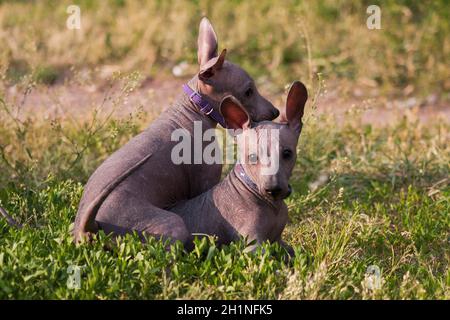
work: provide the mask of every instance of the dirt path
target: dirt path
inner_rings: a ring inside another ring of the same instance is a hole
[[[47,119],[58,117],[67,117],[82,118],[90,116],[97,107],[104,115],[114,109],[114,117],[121,117],[126,116],[139,109],[151,115],[156,115],[169,106],[181,91],[181,86],[187,79],[174,78],[165,80],[146,79],[133,91],[126,96],[120,94],[120,88],[116,87],[110,88],[104,82],[99,85],[70,83],[35,87],[25,97],[23,91],[14,86],[6,88],[6,102],[20,107],[20,117],[25,117],[30,114]],[[421,122],[435,121],[439,116],[450,122],[450,104],[440,101],[435,95],[422,100],[412,97],[394,100],[388,100],[373,93],[367,94],[359,90],[341,95],[336,85],[328,89],[317,98],[317,114],[328,113],[335,114],[337,122],[342,122],[349,112],[361,113],[363,122],[378,125],[383,125],[407,114],[416,113]],[[269,95],[269,99],[277,106],[283,106],[285,97],[283,93]],[[265,95],[264,86],[261,91]]]

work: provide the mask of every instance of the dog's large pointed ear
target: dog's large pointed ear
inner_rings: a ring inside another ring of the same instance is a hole
[[[295,81],[291,86],[288,93],[286,104],[285,112],[282,117],[282,121],[288,122],[289,126],[295,130],[295,131],[300,132],[302,123],[301,121],[304,113],[305,104],[308,98],[307,90],[304,84],[299,81]]]
[[[220,111],[224,119],[228,129],[245,129],[250,127],[250,117],[249,115],[237,99],[230,95],[224,98],[221,102]]]
[[[201,21],[199,29],[198,44],[198,62],[200,66],[200,70],[199,74],[200,78],[207,79],[214,75],[214,72],[222,67],[224,60],[225,60],[226,50],[223,50],[218,57],[218,43],[216,34],[209,20],[205,16]]]
[[[208,61],[217,56],[218,44],[217,37],[215,32],[209,20],[205,17],[203,17],[200,23],[199,29],[198,42],[198,62],[200,66],[204,65]]]

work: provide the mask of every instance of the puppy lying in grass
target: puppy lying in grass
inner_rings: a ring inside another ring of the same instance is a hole
[[[253,250],[264,241],[278,242],[292,254],[292,248],[282,241],[281,236],[288,218],[288,209],[283,200],[290,195],[291,189],[288,182],[296,161],[296,148],[302,127],[302,118],[307,97],[307,90],[301,82],[294,82],[289,91],[286,104],[286,110],[280,123],[265,121],[253,125],[248,114],[238,101],[231,96],[225,97],[221,103],[220,110],[229,128],[242,130],[237,143],[240,156],[240,160],[223,180],[211,189],[196,197],[178,204],[170,210],[181,216],[191,234],[199,233],[217,236],[218,244],[228,244],[242,237],[246,238],[254,244],[247,249]],[[264,156],[271,161],[278,161],[278,170],[271,174],[265,174],[264,169],[267,168],[267,163],[263,165],[261,160]],[[263,132],[268,133],[263,141]],[[257,139],[251,139],[252,134]],[[258,152],[248,152],[254,149]]]

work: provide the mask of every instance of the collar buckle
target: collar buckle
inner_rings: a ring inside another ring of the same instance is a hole
[[[213,111],[213,107],[212,109],[211,107],[209,111],[205,111],[204,113],[209,116]]]
[[[197,92],[193,91],[189,96],[189,100],[195,104],[197,103],[194,101],[194,96],[198,95],[197,94]]]
[[[226,128],[226,123],[222,116],[219,112],[215,111],[214,109],[207,101],[202,98],[201,94],[200,94],[194,90],[187,84],[183,84],[183,88],[184,92],[188,95],[190,101],[198,108],[200,112],[208,116],[218,123],[223,127]]]

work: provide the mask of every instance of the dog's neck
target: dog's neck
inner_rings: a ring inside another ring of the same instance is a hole
[[[227,194],[230,201],[226,201],[222,204],[231,203],[243,203],[248,208],[252,210],[278,210],[283,203],[283,200],[277,200],[271,199],[263,194],[256,184],[253,185],[244,179],[241,175],[241,171],[237,170],[236,165],[217,187],[221,194]]]
[[[191,131],[194,122],[198,121],[202,121],[202,131],[217,127],[218,123],[206,114],[202,113],[199,109],[189,98],[188,94],[184,92],[180,86],[178,98],[174,101],[172,105],[166,112],[164,119],[173,122],[174,128],[181,127]],[[219,107],[219,102],[216,101],[205,95],[201,96],[217,111]],[[188,84],[193,90],[197,90],[197,84],[198,80],[197,76],[195,76],[187,82]]]
[[[200,83],[200,79],[199,81],[198,75],[196,75],[190,79],[187,84],[188,84],[190,88],[200,94],[204,100],[210,104],[216,112],[219,112],[220,106],[220,101],[215,100],[212,98],[207,94],[205,94],[201,88]],[[207,117],[206,115],[202,114],[202,113],[199,109],[199,107],[195,105],[192,101],[190,101],[188,95],[184,94],[188,99],[186,99],[190,102],[185,106],[188,108],[193,111],[202,115],[203,116]]]

